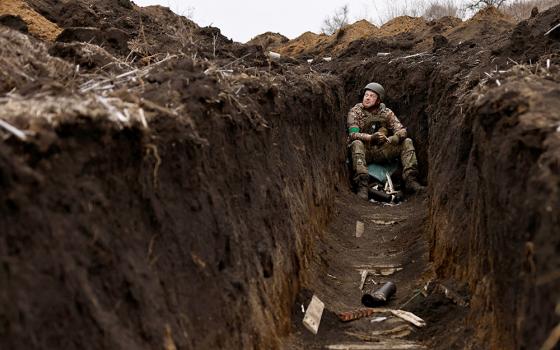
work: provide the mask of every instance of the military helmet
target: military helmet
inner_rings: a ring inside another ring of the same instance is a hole
[[[371,82],[364,87],[362,91],[362,97],[366,90],[370,90],[374,92],[379,96],[380,100],[384,100],[385,94],[385,90],[381,84],[375,82]]]

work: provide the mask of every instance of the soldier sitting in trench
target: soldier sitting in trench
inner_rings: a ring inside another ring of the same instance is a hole
[[[379,83],[369,83],[362,91],[362,103],[358,103],[349,111],[347,121],[352,159],[352,166],[354,174],[354,183],[357,187],[357,193],[360,198],[368,200],[368,187],[369,177],[367,163],[374,163],[383,164],[399,158],[403,167],[403,178],[406,190],[411,193],[425,192],[425,187],[419,184],[417,180],[418,173],[416,156],[413,141],[407,137],[407,132],[393,112],[381,102],[385,96],[385,89]]]

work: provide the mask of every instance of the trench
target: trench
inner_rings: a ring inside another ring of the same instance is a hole
[[[186,55],[159,65],[138,84],[115,93],[112,103],[145,108],[148,126],[117,121],[93,97],[62,86],[5,80],[1,93],[23,90],[27,93],[1,105],[2,116],[23,130],[34,131],[26,142],[8,134],[0,146],[1,225],[0,266],[0,344],[11,349],[61,347],[87,349],[323,348],[327,346],[386,348],[538,348],[559,320],[554,312],[557,302],[558,209],[559,162],[557,69],[542,70],[508,66],[507,49],[481,50],[482,44],[470,41],[412,57],[402,51],[394,57],[370,57],[371,46],[384,51],[386,42],[361,43],[361,49],[313,66],[268,60],[261,51],[237,46],[236,57],[252,56],[252,68],[237,67],[226,75],[206,60]],[[411,197],[397,207],[387,207],[359,201],[350,191],[346,164],[345,113],[356,101],[356,92],[372,79],[383,83],[388,93],[387,104],[395,111],[416,143],[422,181],[428,184],[428,195]],[[373,279],[396,281],[398,293],[388,306],[410,310],[428,322],[422,330],[395,319],[375,324],[368,318],[341,324],[335,314],[360,306],[359,269],[381,267],[403,269]],[[314,293],[326,302],[327,308],[317,337],[301,327],[302,310]],[[60,45],[28,52],[29,67],[45,81],[56,79],[38,63],[66,55],[76,47]],[[1,29],[2,47],[29,48],[23,35]],[[75,66],[56,61],[55,77],[71,77]],[[508,70],[498,80],[484,77],[497,63]],[[232,62],[230,56],[214,50],[213,57],[223,66]],[[367,224],[362,238],[353,236],[357,219]],[[49,116],[29,121],[30,105]],[[533,61],[556,57],[532,53]],[[479,64],[469,65],[464,57],[477,57]],[[72,87],[75,81],[56,81]]]

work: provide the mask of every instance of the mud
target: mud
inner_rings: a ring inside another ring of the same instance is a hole
[[[332,36],[306,33],[293,41],[268,33],[243,46],[222,36],[218,28],[202,27],[159,6],[140,8],[128,1],[96,1],[10,0],[0,13],[8,25],[0,25],[0,116],[14,128],[2,127],[0,149],[0,284],[0,347],[14,349],[45,348],[317,348],[337,344],[375,344],[379,347],[454,349],[503,348],[540,348],[558,322],[558,259],[559,157],[559,29],[544,35],[560,21],[560,6],[518,23],[491,8],[465,22],[449,17],[430,22],[415,18],[397,18],[379,29],[361,21]],[[417,148],[422,182],[428,184],[428,195],[409,198],[395,208],[360,201],[349,191],[344,131],[346,109],[358,101],[357,92],[372,79],[385,85],[388,103],[406,127]],[[335,314],[361,307],[357,265],[397,265],[403,269],[378,281],[395,280],[399,289],[387,307],[409,310],[427,321],[426,328],[416,328],[396,318],[373,324],[370,317],[342,324]],[[318,336],[311,335],[301,324],[301,309],[315,293],[327,304]],[[361,241],[353,235],[356,219],[368,222]],[[281,61],[269,61],[264,51],[272,49],[283,54]],[[330,56],[331,62],[315,59]]]

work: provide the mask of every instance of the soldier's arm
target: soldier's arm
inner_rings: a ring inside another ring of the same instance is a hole
[[[351,140],[360,140],[366,142],[371,142],[372,138],[372,135],[365,133],[360,132],[360,128],[357,121],[358,120],[355,108],[353,108],[348,112],[347,122],[348,132]]]
[[[405,139],[407,136],[407,131],[398,119],[394,113],[388,108],[386,109],[387,117],[387,123],[390,130],[395,135],[401,140]]]

